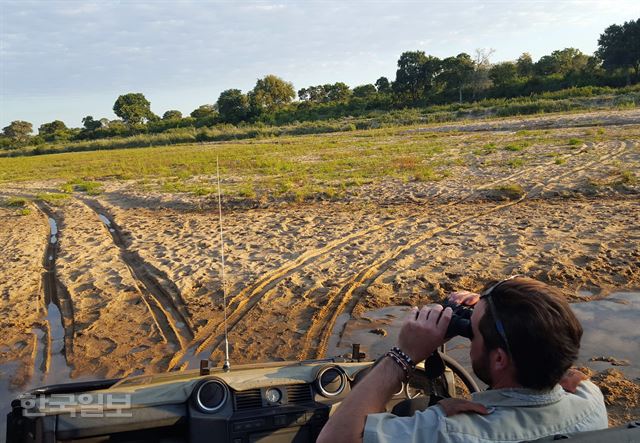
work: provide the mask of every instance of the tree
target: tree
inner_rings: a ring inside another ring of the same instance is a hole
[[[228,89],[221,93],[217,101],[217,105],[220,118],[223,122],[236,124],[240,122],[248,119],[250,111],[248,98],[238,89]]]
[[[438,81],[444,83],[446,89],[458,91],[459,101],[462,104],[462,91],[469,83],[472,77],[474,70],[474,63],[469,54],[461,53],[454,57],[448,57],[442,61],[442,70],[438,76]]]
[[[130,125],[134,125],[142,123],[150,119],[154,116],[150,109],[150,103],[142,93],[127,93],[129,94],[120,95],[113,106],[113,110],[116,115],[124,120],[124,122]]]
[[[620,68],[627,69],[627,84],[631,83],[628,73],[628,68],[633,68],[637,80],[640,74],[640,19],[625,22],[623,25],[612,25],[605,29],[604,33],[600,35],[598,42],[598,49],[595,54],[603,61],[603,67],[608,70]]]
[[[298,90],[298,96],[301,101],[309,101],[310,97],[310,96],[309,92],[307,88],[300,88],[302,89]]]
[[[534,65],[535,72],[537,75],[544,76],[553,75],[551,74],[557,73],[557,60],[550,55],[545,55],[540,58]]]
[[[9,125],[3,128],[3,134],[8,137],[17,142],[26,142],[33,130],[32,124],[25,121],[18,120],[12,121]]]
[[[394,83],[394,91],[400,94],[408,94],[415,103],[430,93],[434,86],[436,78],[442,70],[442,62],[438,57],[428,56],[422,51],[408,51],[403,53],[398,61],[398,69],[396,72],[396,79]]]
[[[214,117],[216,113],[216,109],[215,105],[207,104],[200,106],[196,109],[191,112],[190,115],[193,118],[198,119],[202,119],[210,117]]]
[[[38,130],[38,134],[45,136],[49,135],[53,135],[57,132],[64,131],[68,129],[65,124],[65,123],[60,120],[55,120],[49,123],[45,123],[40,126]]]
[[[402,53],[397,63],[398,68],[396,72],[396,77],[394,83],[394,91],[399,94],[408,94],[414,102],[418,101],[421,97],[423,89],[423,84],[422,80],[423,68],[427,58],[424,51],[407,51]]]
[[[163,120],[173,120],[182,119],[182,117],[183,117],[181,112],[177,110],[168,110],[163,114],[162,119]]]
[[[326,101],[331,102],[342,101],[347,99],[350,97],[351,93],[349,86],[342,82],[337,82],[333,84],[327,84],[323,85],[326,96]]]
[[[517,65],[512,62],[504,62],[493,65],[489,70],[488,75],[491,80],[496,87],[501,88],[513,83],[517,76]]]
[[[292,101],[295,96],[295,91],[292,84],[274,75],[268,75],[261,79],[258,79],[254,88],[248,95],[249,101],[252,107],[258,111],[266,111],[270,113],[280,109]]]
[[[105,120],[103,119],[99,120],[95,120],[92,116],[88,115],[82,119],[82,122],[85,129],[89,131],[93,131],[103,126],[103,124],[102,120]]]
[[[555,61],[555,69],[557,73],[565,75],[574,74],[583,70],[587,64],[588,56],[584,54],[579,50],[575,48],[564,48],[566,49],[553,51],[551,56]]]
[[[436,84],[436,80],[442,71],[442,60],[436,57],[432,56],[428,56],[423,66],[422,73],[422,80],[423,94],[425,97],[431,94]]]
[[[65,124],[65,123],[59,120],[55,120],[49,123],[45,123],[40,126],[38,130],[38,135],[42,136],[43,139],[47,141],[53,141],[57,139],[66,138],[70,135],[68,133],[68,129]]]
[[[319,85],[315,86],[311,86],[307,88],[308,96],[309,101],[316,103],[324,102],[328,102],[327,92],[324,85]]]
[[[376,80],[375,85],[376,88],[379,93],[390,93],[391,91],[391,84],[387,78],[383,76]]]
[[[490,63],[490,57],[496,51],[493,49],[486,49],[476,49],[475,53],[474,70],[471,83],[472,83],[473,99],[474,99],[483,91],[489,87],[491,82],[488,75],[491,64]]]
[[[522,77],[529,77],[533,75],[534,71],[534,64],[531,55],[527,51],[518,58],[516,62],[517,74]]]
[[[353,95],[356,97],[366,98],[374,95],[378,92],[377,91],[376,87],[372,84],[367,84],[363,85],[357,86],[353,89]]]

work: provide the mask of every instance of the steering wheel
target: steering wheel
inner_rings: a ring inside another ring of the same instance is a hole
[[[392,403],[386,408],[397,415],[405,416],[410,415],[417,410],[422,410],[443,398],[454,397],[459,397],[480,391],[476,381],[462,365],[444,352],[437,351],[422,364],[418,365],[411,378],[407,383],[403,383],[401,390],[394,397],[396,404]],[[355,381],[356,385],[376,364],[356,374]],[[404,399],[398,402],[397,398],[402,392]],[[445,369],[449,368],[450,372]]]
[[[474,379],[462,365],[454,359],[442,352],[437,351],[422,364],[417,366],[411,379],[403,386],[406,399],[398,403],[392,408],[391,412],[400,416],[410,416],[418,410],[422,410],[435,404],[443,398],[459,397],[476,392],[480,390]]]

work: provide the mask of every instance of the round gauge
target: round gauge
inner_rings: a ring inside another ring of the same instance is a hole
[[[282,397],[282,393],[279,389],[275,388],[270,388],[266,390],[265,394],[266,400],[270,403],[277,403],[281,401]]]

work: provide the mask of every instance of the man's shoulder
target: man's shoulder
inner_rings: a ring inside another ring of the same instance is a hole
[[[583,381],[574,395],[566,392],[559,387],[545,393],[541,393],[522,389],[488,391],[474,395],[474,400],[483,404],[493,412],[487,415],[464,413],[447,417],[438,405],[433,406],[410,417],[399,417],[386,413],[368,415],[364,435],[366,441],[386,442],[395,441],[484,442],[533,440],[558,433],[576,432],[607,428],[607,415],[602,394],[597,386],[589,381]]]
[[[604,403],[603,395],[599,387],[589,380],[584,380],[579,383],[576,389],[575,395],[579,397],[587,399]]]
[[[602,394],[597,386],[588,380],[580,384],[575,394],[566,392],[558,386],[549,392],[537,394],[528,390],[518,390],[488,391],[486,395],[477,395],[473,399],[494,410],[490,415],[462,414],[445,418],[444,425],[446,433],[468,433],[489,440],[501,441],[533,439],[560,432],[576,432],[606,428],[608,424],[607,413]]]

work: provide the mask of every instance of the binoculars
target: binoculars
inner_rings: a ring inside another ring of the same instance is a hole
[[[473,312],[473,308],[468,306],[457,304],[447,300],[442,304],[444,308],[449,307],[453,310],[453,314],[445,335],[445,338],[450,338],[456,336],[461,336],[471,340],[473,338],[473,334],[470,319]]]

